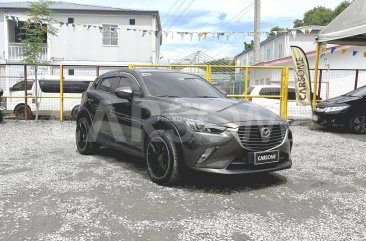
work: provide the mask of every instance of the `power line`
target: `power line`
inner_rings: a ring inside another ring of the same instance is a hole
[[[163,27],[163,28],[168,25],[169,21],[173,20],[175,15],[181,7],[182,7],[186,0],[183,0],[179,6],[178,7],[169,18],[165,23]]]
[[[174,27],[174,25],[180,18],[188,9],[192,4],[193,4],[194,0],[191,0],[191,1],[181,13],[171,25],[167,28],[169,30],[173,25]]]
[[[165,15],[164,16],[163,18],[162,16],[162,22],[163,20],[164,19],[169,16],[169,14],[173,9],[178,2],[180,0],[176,0]]]
[[[220,30],[218,29],[224,26],[230,22],[232,22],[235,18],[240,17],[236,22],[240,21],[250,10],[254,5],[254,2],[253,2],[238,12],[235,16],[228,20],[224,23],[219,26],[215,31]],[[167,58],[168,60],[173,58],[173,59],[179,56],[185,52],[193,48],[198,45],[198,43],[193,46],[188,47],[179,53],[168,58]],[[241,14],[243,16],[240,16]]]

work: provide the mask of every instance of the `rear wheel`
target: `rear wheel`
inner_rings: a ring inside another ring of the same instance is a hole
[[[354,116],[351,120],[349,124],[350,129],[353,133],[360,134],[366,134],[366,115],[365,113],[361,113]]]
[[[2,123],[3,119],[3,115],[1,111],[0,112],[0,123]]]
[[[176,144],[167,132],[163,130],[157,130],[152,133],[149,138],[145,150],[145,154],[147,165],[147,170],[152,181],[158,184],[168,186],[176,184],[181,179],[182,173],[182,166],[179,157],[177,149]]]
[[[14,114],[17,119],[24,120],[25,118],[25,107],[24,105],[21,105],[17,106],[14,110]],[[27,107],[28,117],[28,119],[32,119],[33,117],[33,115],[29,107]]]
[[[80,153],[84,155],[90,155],[95,153],[98,147],[96,143],[92,140],[92,133],[91,126],[89,122],[86,117],[82,117],[77,121],[76,134],[76,142],[77,148],[79,152]]]

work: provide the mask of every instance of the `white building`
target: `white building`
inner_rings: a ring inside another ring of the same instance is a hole
[[[57,36],[47,36],[44,41],[45,43],[43,59],[51,64],[78,65],[97,65],[126,66],[129,64],[158,64],[160,55],[160,46],[162,42],[161,34],[157,34],[161,29],[159,11],[134,10],[61,2],[54,2],[49,7],[55,12],[51,15],[60,23],[53,26],[59,29]],[[23,59],[22,53],[24,49],[19,42],[19,28],[24,20],[28,19],[26,12],[29,7],[29,3],[19,2],[10,2],[8,3],[0,3],[0,63],[20,63]]]
[[[323,50],[320,60],[319,68],[323,69],[322,76],[321,96],[324,100],[350,91],[354,88],[356,78],[358,79],[357,86],[361,86],[366,84],[366,47],[354,46],[343,46],[328,45]],[[302,48],[307,55],[310,69],[314,69],[315,65],[315,59],[316,39],[321,29],[321,26],[311,26],[294,29],[287,32],[277,34],[276,36],[265,40],[261,43],[261,62],[257,65],[264,66],[285,66],[293,69],[293,62],[291,54],[291,46],[298,46]],[[278,71],[272,70],[250,71],[250,85],[258,85],[279,84],[281,75]],[[254,52],[252,49],[238,54],[235,58],[235,64],[238,66],[249,66],[253,65]],[[290,71],[290,85],[294,84],[294,77],[292,71]],[[356,70],[360,70],[357,76],[356,75]],[[331,48],[336,46],[336,50]],[[311,71],[312,76],[314,71]]]

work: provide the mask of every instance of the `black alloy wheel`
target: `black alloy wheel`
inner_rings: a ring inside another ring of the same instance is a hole
[[[97,147],[96,143],[91,141],[90,139],[91,132],[91,128],[87,118],[83,117],[82,117],[77,121],[76,134],[76,143],[78,151],[82,154],[87,155],[94,154],[97,148]]]
[[[360,134],[366,134],[366,114],[365,114],[361,113],[363,114],[358,114],[353,117],[350,122],[350,128],[353,133]]]
[[[166,131],[161,130],[157,130],[151,134],[147,143],[145,151],[145,155],[147,164],[147,170],[152,181],[158,184],[167,186],[175,184],[180,180],[181,176],[181,165],[179,159],[177,150],[176,145],[170,136]]]

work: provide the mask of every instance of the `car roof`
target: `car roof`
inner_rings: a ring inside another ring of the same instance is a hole
[[[124,67],[117,70],[110,71],[100,75],[101,77],[106,76],[112,75],[114,74],[118,74],[122,72],[132,72],[145,73],[149,73],[153,72],[158,73],[181,73],[193,75],[197,75],[195,73],[185,72],[174,70],[167,69],[151,68],[130,68]]]
[[[279,85],[254,85],[249,87],[258,88],[281,88],[281,86]],[[287,88],[296,88],[291,86],[290,86]]]

